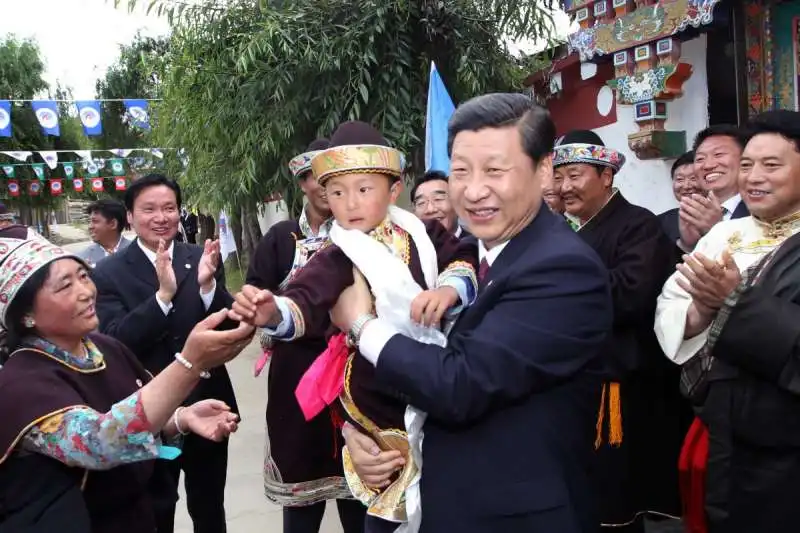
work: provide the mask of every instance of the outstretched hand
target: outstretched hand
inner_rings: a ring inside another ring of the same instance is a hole
[[[215,399],[207,399],[195,403],[183,409],[180,414],[182,428],[187,429],[196,434],[210,440],[219,442],[238,429],[239,416],[231,412],[229,406],[223,402]]]
[[[236,329],[220,331],[214,330],[229,316],[230,310],[224,309],[211,314],[192,329],[183,347],[182,355],[193,364],[197,365],[201,370],[207,370],[224,364],[238,355],[250,342],[255,332],[255,328],[249,324],[241,322]]]
[[[260,327],[276,327],[281,322],[281,316],[273,293],[267,290],[261,289],[251,285],[244,285],[240,291],[234,297],[234,301],[230,315],[232,319]]]

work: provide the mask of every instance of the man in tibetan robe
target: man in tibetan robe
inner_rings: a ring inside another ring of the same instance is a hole
[[[612,290],[614,318],[612,333],[604,350],[605,378],[598,413],[595,447],[598,455],[597,481],[600,498],[602,525],[618,531],[644,532],[644,515],[650,512],[671,516],[680,515],[676,466],[683,434],[680,413],[682,400],[678,391],[679,373],[662,362],[663,358],[651,326],[657,297],[674,264],[674,246],[665,236],[658,218],[647,210],[629,203],[613,185],[615,175],[624,163],[624,155],[605,146],[599,136],[590,131],[573,131],[565,136],[554,152],[554,173],[561,182],[561,192],[567,214],[579,220],[578,235],[596,251],[608,270]]]
[[[264,485],[267,498],[283,507],[283,532],[288,533],[318,533],[328,499],[336,499],[340,518],[345,533],[358,533],[363,531],[365,509],[360,502],[353,500],[343,475],[340,453],[341,443],[335,413],[327,408],[310,420],[306,421],[295,397],[295,390],[302,376],[327,345],[323,334],[307,336],[292,343],[274,343],[267,334],[262,337],[263,357],[258,361],[262,366],[269,357],[268,382],[268,402],[266,411],[267,441],[264,469]],[[277,292],[285,286],[326,241],[333,221],[324,191],[313,177],[311,171],[311,158],[329,146],[328,139],[318,139],[311,143],[306,151],[293,158],[288,165],[307,201],[299,219],[283,221],[273,225],[260,242],[249,267],[246,282],[255,287]]]
[[[237,296],[234,311],[246,321],[268,328],[273,338],[288,342],[310,336],[320,337],[332,329],[329,313],[343,291],[363,274],[375,298],[376,314],[389,320],[408,335],[423,342],[445,345],[446,341],[439,324],[473,302],[477,292],[477,245],[459,240],[435,220],[424,223],[415,216],[393,205],[401,190],[401,157],[372,126],[358,121],[342,124],[331,138],[331,147],[314,156],[311,163],[315,179],[323,186],[335,219],[329,235],[331,244],[318,251],[305,267],[299,271],[278,296],[246,285]],[[420,436],[425,414],[410,407],[404,395],[377,385],[372,364],[357,355],[352,329],[345,338],[341,333],[332,337],[328,348],[312,366],[296,391],[306,418],[311,417],[338,398],[345,419],[376,440],[383,450],[396,449],[403,451],[406,461],[400,474],[380,492],[367,488],[358,478],[346,454],[344,458],[345,475],[354,495],[368,506],[367,530],[393,528],[406,522],[413,532],[419,524],[419,457],[409,451]],[[410,486],[414,497],[406,497]]]
[[[795,530],[800,522],[800,509],[792,497],[800,485],[800,425],[797,421],[800,403],[797,340],[800,329],[798,316],[797,235],[800,230],[800,114],[793,111],[771,111],[755,117],[750,124],[751,136],[742,155],[738,179],[742,198],[752,216],[718,222],[699,242],[667,282],[658,301],[655,330],[666,356],[682,367],[681,389],[691,400],[698,417],[687,435],[681,456],[682,492],[686,525],[692,533],[782,532]]]

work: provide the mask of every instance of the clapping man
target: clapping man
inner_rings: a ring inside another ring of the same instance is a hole
[[[156,374],[177,357],[191,329],[208,315],[230,305],[233,299],[225,289],[223,271],[219,264],[219,242],[206,241],[204,248],[175,241],[180,219],[181,192],[177,182],[161,175],[152,174],[136,180],[126,192],[125,199],[128,221],[139,236],[133,245],[101,262],[92,274],[97,287],[97,308],[101,331],[120,340],[128,346],[151,373]],[[179,472],[184,471],[188,511],[193,520],[195,533],[225,533],[224,492],[227,468],[227,440],[217,443],[186,435],[182,455],[174,461],[158,463],[171,474],[173,482],[168,495],[162,495],[157,509],[158,533],[172,533]],[[233,388],[226,369],[220,367],[210,371],[210,376],[198,386],[188,401],[210,398],[222,399],[237,413]]]
[[[697,193],[685,196],[680,200],[679,223],[680,238],[677,245],[685,252],[691,252],[702,236],[706,235],[714,225],[720,221],[740,218],[750,215],[747,206],[742,201],[737,180],[742,152],[744,145],[744,135],[738,127],[729,125],[716,125],[705,129],[698,134],[694,143],[694,174],[707,194]]]

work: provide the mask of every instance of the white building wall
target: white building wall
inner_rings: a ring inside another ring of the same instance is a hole
[[[276,223],[288,219],[289,215],[285,202],[281,200],[276,202],[263,203],[259,209],[258,220],[262,235],[266,234],[270,227]]]
[[[677,206],[671,187],[670,169],[675,159],[661,160],[639,160],[634,153],[629,150],[627,142],[628,135],[637,132],[638,128],[634,120],[634,107],[627,105],[617,105],[617,122],[594,130],[606,144],[623,152],[627,160],[625,165],[616,178],[616,185],[628,201],[646,208],[657,214]],[[682,43],[682,51],[681,62],[693,64],[693,73],[683,86],[684,95],[669,103],[665,130],[686,131],[687,149],[690,148],[696,134],[708,125],[708,97],[706,63],[706,36],[702,35],[694,39]]]

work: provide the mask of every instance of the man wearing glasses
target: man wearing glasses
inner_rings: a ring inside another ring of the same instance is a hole
[[[410,196],[414,207],[414,213],[422,220],[437,220],[449,231],[453,233],[456,237],[462,239],[471,235],[460,226],[457,215],[450,201],[448,193],[448,176],[440,171],[430,170],[418,179],[412,188]]]

